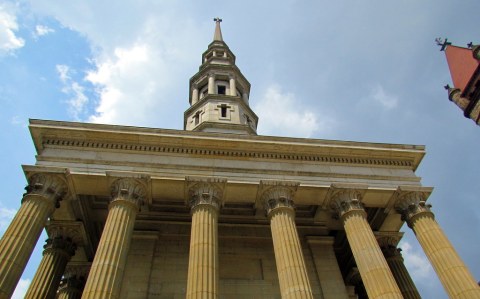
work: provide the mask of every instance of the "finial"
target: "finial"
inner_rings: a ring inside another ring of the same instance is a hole
[[[471,42],[467,44],[467,47],[470,49],[474,48],[473,47],[473,42]]]
[[[440,51],[444,51],[448,45],[452,45],[450,44],[452,43],[448,42],[448,40],[446,37],[444,41],[442,38],[436,38],[435,40],[437,45],[441,47]]]
[[[213,40],[216,41],[223,41],[223,39],[220,26],[220,22],[222,22],[222,19],[218,17],[217,17],[213,19],[216,23],[215,31]]]
[[[444,89],[449,90],[450,89],[450,85],[448,84],[444,86]]]

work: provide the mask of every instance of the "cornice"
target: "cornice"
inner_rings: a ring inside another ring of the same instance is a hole
[[[88,141],[48,138],[42,144],[44,147],[51,146],[76,148],[109,149],[119,151],[139,152],[160,153],[187,154],[191,155],[210,156],[236,157],[255,158],[271,160],[280,160],[289,161],[287,160],[318,162],[337,164],[387,166],[412,168],[413,161],[388,159],[361,158],[342,156],[316,155],[305,155],[293,153],[276,153],[255,151],[225,150],[216,150],[196,148],[185,146],[162,146],[135,144],[109,142],[103,141]]]
[[[262,136],[201,132],[108,125],[103,125],[84,123],[31,120],[30,129],[37,151],[40,155],[44,147],[54,147],[122,151],[147,153],[178,154],[240,158],[291,161],[300,161],[326,163],[355,166],[396,167],[415,170],[425,154],[424,146],[404,145],[314,139]]]

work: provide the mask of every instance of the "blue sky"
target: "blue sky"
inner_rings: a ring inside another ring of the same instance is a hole
[[[480,129],[449,101],[443,86],[451,81],[444,55],[434,43],[435,37],[447,37],[457,45],[464,46],[469,42],[479,43],[477,19],[480,4],[477,0],[375,1],[297,1],[293,0],[265,1],[68,1],[18,1],[0,0],[0,119],[2,196],[0,200],[0,229],[2,234],[17,209],[26,183],[20,164],[34,164],[36,154],[27,128],[28,118],[81,121],[178,129],[183,129],[183,111],[188,107],[188,80],[198,69],[202,53],[213,38],[213,17],[222,16],[223,38],[237,56],[237,64],[252,84],[250,103],[260,118],[259,134],[329,139],[426,145],[427,154],[417,172],[425,186],[436,187],[429,200],[438,221],[476,278],[480,281],[480,240],[480,209],[475,205],[480,189],[477,166],[480,161],[478,153]],[[423,298],[448,298],[409,228],[403,227],[406,234],[402,243],[406,262]],[[19,297],[33,276],[41,257],[42,235],[15,295]]]

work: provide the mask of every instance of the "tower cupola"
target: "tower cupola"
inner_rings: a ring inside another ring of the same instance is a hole
[[[256,135],[256,130],[258,122],[258,117],[251,109],[249,105],[250,84],[235,64],[235,56],[223,40],[220,24],[222,20],[219,18],[215,18],[215,29],[213,41],[209,45],[207,49],[202,55],[202,63],[197,73],[190,80],[189,99],[190,107],[184,112],[184,129],[190,131],[216,132],[240,134],[251,134]]]

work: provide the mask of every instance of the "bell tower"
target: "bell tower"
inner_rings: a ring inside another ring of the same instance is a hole
[[[235,56],[223,40],[220,24],[222,20],[219,17],[214,19],[216,25],[213,40],[209,45],[207,49],[202,55],[202,62],[197,73],[190,79],[189,86],[189,99],[190,107],[184,112],[184,129],[188,131],[219,132],[223,133],[244,134],[257,135],[256,130],[258,122],[258,117],[252,110],[249,105],[250,84],[235,64]]]

